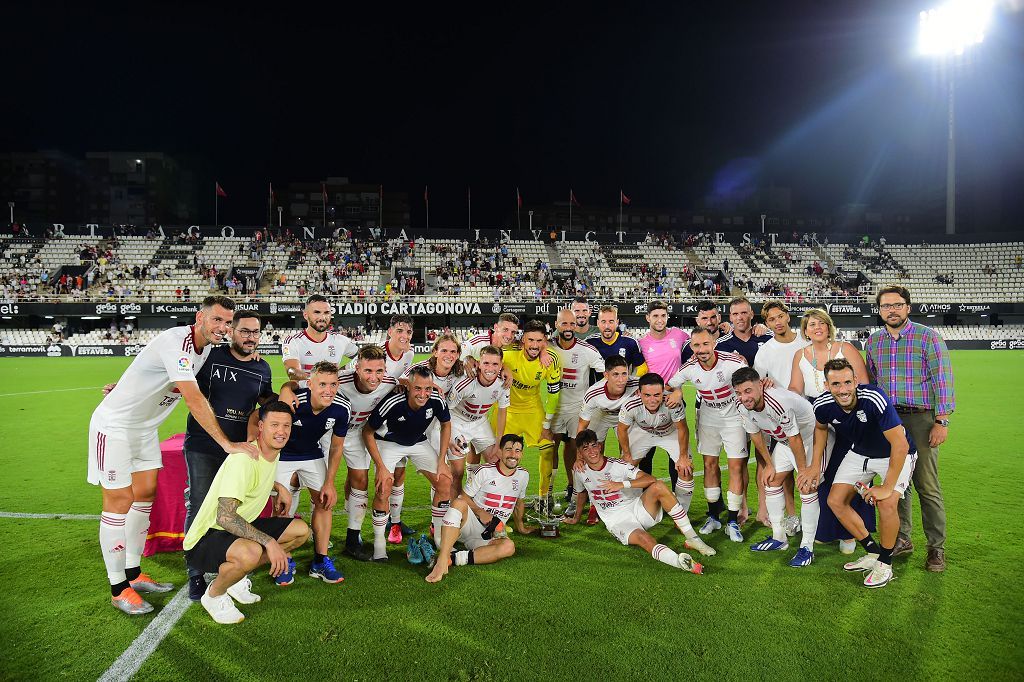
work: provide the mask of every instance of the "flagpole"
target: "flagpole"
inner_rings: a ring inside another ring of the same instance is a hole
[[[570,187],[570,196],[569,219],[569,230],[571,233],[572,227],[572,213],[573,199],[574,197],[572,189]]]
[[[383,197],[383,188],[382,183],[379,187],[379,198],[378,207],[379,215],[378,224],[378,228],[383,229],[382,219]]]
[[[621,233],[622,227],[622,211],[623,203],[622,199],[623,195],[622,191],[620,188],[619,211],[619,230]]]
[[[521,230],[521,197],[520,192],[517,186],[517,230]]]
[[[428,187],[426,186],[424,195],[426,211],[426,229],[429,230],[429,198]]]
[[[467,227],[470,231],[471,229],[471,190],[468,186],[467,191]]]
[[[219,224],[219,195],[217,191],[217,182],[215,182],[215,226]]]
[[[326,204],[327,199],[326,188],[324,183],[322,183],[322,193],[323,215],[323,225],[326,230],[327,223]]]

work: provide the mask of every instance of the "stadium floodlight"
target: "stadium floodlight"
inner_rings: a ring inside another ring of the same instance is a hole
[[[966,49],[983,41],[993,13],[993,0],[950,0],[939,7],[919,13],[918,52],[925,56],[950,59],[963,55]],[[948,126],[947,149],[946,216],[945,232],[950,235],[955,234],[956,199],[955,82],[955,62],[948,71]]]
[[[921,54],[930,56],[959,55],[968,47],[982,42],[992,16],[993,4],[990,0],[953,0],[933,9],[920,12],[918,49]]]

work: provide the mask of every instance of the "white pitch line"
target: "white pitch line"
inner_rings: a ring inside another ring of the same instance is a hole
[[[0,511],[0,518],[31,519],[49,519],[72,520],[99,520],[99,515],[75,514],[57,514],[35,513],[23,513]]]
[[[192,603],[188,596],[187,584],[181,588],[170,601],[111,666],[98,678],[98,682],[119,681],[126,681],[131,679],[155,650]]]
[[[58,392],[78,391],[103,389],[103,386],[95,386],[93,387],[86,387],[44,390],[8,393],[0,393],[0,398],[7,397],[30,395],[37,394],[44,394]]]

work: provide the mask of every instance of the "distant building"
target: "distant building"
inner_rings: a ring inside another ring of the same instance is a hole
[[[85,166],[88,180],[86,208],[83,218],[103,224],[185,224],[195,217],[195,199],[188,174],[183,173],[176,161],[162,152],[87,152]]]
[[[0,153],[0,202],[14,202],[14,220],[24,222],[58,222],[69,221],[85,215],[85,192],[87,185],[82,161],[55,150],[32,152],[16,152]],[[5,220],[9,217],[7,207],[3,205]]]
[[[365,229],[382,226],[390,228],[409,228],[410,221],[409,198],[406,192],[384,190],[381,204],[381,185],[353,183],[346,177],[328,177],[324,181],[312,182],[292,182],[287,185],[284,192],[278,199],[283,209],[283,220],[285,225],[322,225],[326,222],[328,227],[345,227],[350,230]],[[326,201],[323,197],[326,189]]]

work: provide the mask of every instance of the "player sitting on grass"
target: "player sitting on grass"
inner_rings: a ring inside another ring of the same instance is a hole
[[[715,555],[715,551],[700,539],[693,529],[685,513],[671,492],[662,482],[619,459],[608,458],[603,455],[595,432],[587,428],[579,432],[576,438],[577,454],[583,457],[584,469],[576,472],[574,488],[577,492],[577,510],[573,517],[564,520],[568,525],[580,522],[584,491],[589,495],[607,529],[623,544],[640,546],[659,562],[695,573],[702,573],[703,567],[684,552],[678,554],[665,545],[658,542],[648,531],[660,522],[665,508],[676,526],[686,537],[688,545],[707,555]]]
[[[514,543],[508,537],[496,537],[512,516],[516,532],[526,535],[536,530],[523,524],[523,500],[529,481],[529,473],[518,466],[524,450],[524,438],[514,434],[507,434],[500,440],[500,453],[497,463],[484,465],[467,483],[459,497],[454,500],[445,514],[436,564],[426,578],[428,582],[440,582],[448,572],[450,565],[490,564],[512,556],[515,551]],[[466,547],[465,551],[452,551],[457,540],[461,540]]]
[[[200,602],[218,624],[238,623],[245,618],[233,601],[249,604],[260,601],[260,597],[250,592],[251,582],[245,575],[262,564],[270,563],[270,575],[276,578],[289,570],[289,553],[309,539],[310,529],[304,521],[290,517],[257,518],[266,504],[272,488],[278,491],[275,513],[286,513],[290,504],[290,494],[286,486],[274,482],[280,451],[288,441],[292,426],[292,409],[282,401],[272,401],[262,409],[258,436],[255,445],[260,455],[255,459],[246,453],[229,454],[217,474],[184,540],[185,557],[189,567],[199,572],[217,572],[218,576],[207,588]]]

